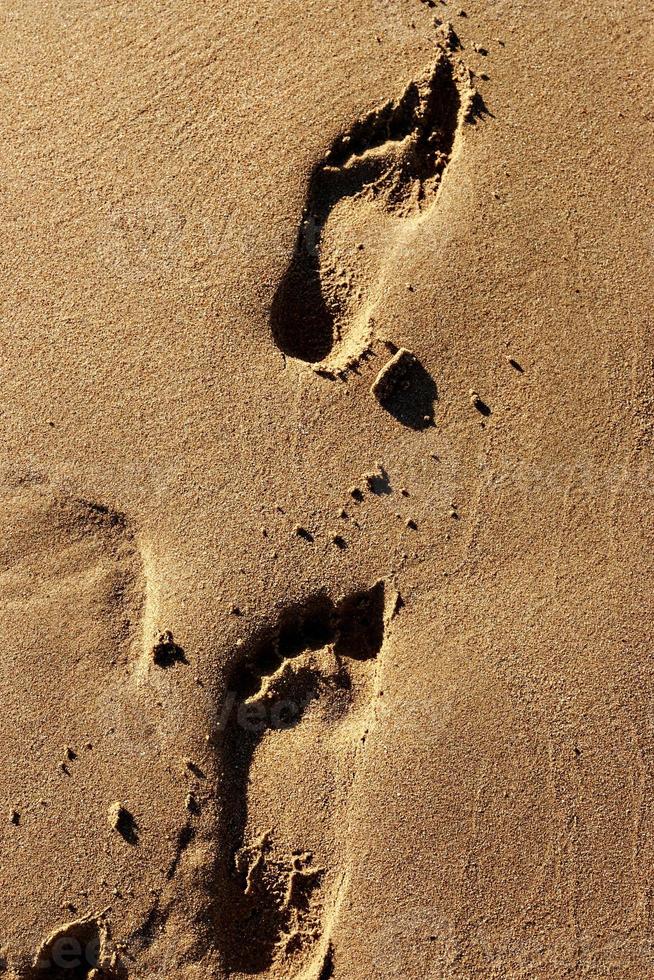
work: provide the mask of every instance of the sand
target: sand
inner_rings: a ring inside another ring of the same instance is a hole
[[[652,462],[654,355],[651,333],[651,235],[645,194],[650,167],[651,30],[644,4],[450,4],[411,0],[242,2],[0,2],[2,339],[0,350],[0,787],[0,976],[9,980],[246,980],[653,977]]]

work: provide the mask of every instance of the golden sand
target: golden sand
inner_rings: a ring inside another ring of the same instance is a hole
[[[652,48],[644,5],[420,2],[149,0],[0,2],[2,341],[0,348],[0,727],[4,821],[0,820],[0,977],[7,980],[392,980],[653,977],[652,492],[653,345],[647,327],[652,288],[645,192],[651,161],[647,108]]]

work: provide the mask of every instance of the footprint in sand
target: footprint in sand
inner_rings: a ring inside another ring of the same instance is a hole
[[[6,482],[0,489],[0,642],[3,652],[0,664],[0,733],[8,774],[2,788],[3,809],[17,815],[12,825],[7,821],[2,840],[4,905],[0,912],[0,934],[8,940],[5,969],[0,958],[0,974],[15,980],[116,980],[124,976],[111,961],[108,924],[95,913],[109,907],[112,882],[127,876],[144,851],[136,835],[109,824],[108,813],[115,800],[124,800],[140,815],[168,778],[156,762],[157,738],[138,684],[140,657],[156,672],[179,659],[181,650],[166,632],[157,666],[157,651],[144,653],[143,633],[147,602],[146,571],[135,533],[126,517],[97,502],[75,498],[34,477]],[[157,880],[154,861],[141,875]],[[61,909],[81,914],[68,922]],[[112,918],[111,925],[120,934],[123,927]],[[168,819],[173,830],[177,818],[172,813]]]
[[[110,957],[107,951],[108,929],[105,923],[100,919],[90,917],[77,920],[57,928],[44,942],[38,952],[31,968],[25,976],[25,980],[127,980],[125,972],[118,968],[115,957]]]
[[[217,899],[218,931],[224,968],[231,977],[262,974],[269,978],[320,980],[332,976],[335,956],[331,931],[347,888],[347,842],[348,799],[366,737],[374,722],[380,677],[380,659],[391,605],[383,581],[367,591],[355,593],[336,603],[322,594],[301,606],[284,611],[274,631],[259,639],[240,662],[231,679],[231,696],[224,713],[221,857]]]
[[[1,792],[6,805],[17,806],[19,832],[3,837],[3,887],[6,911],[0,922],[3,935],[11,925],[15,930],[7,967],[10,975],[26,980],[92,977],[105,980],[112,974],[97,969],[106,927],[90,917],[59,926],[40,947],[38,937],[59,920],[63,897],[76,896],[88,888],[89,863],[99,877],[110,869],[111,859],[105,852],[106,805],[95,774],[113,750],[103,746],[107,723],[113,721],[109,697],[138,632],[143,588],[141,563],[132,533],[124,517],[97,503],[75,499],[50,488],[45,480],[23,479],[0,488],[0,642],[3,652],[0,668],[1,741],[9,775]]]
[[[383,291],[386,269],[394,265],[393,257],[435,203],[447,167],[455,151],[462,126],[472,107],[472,93],[468,74],[444,49],[433,67],[421,79],[411,82],[398,100],[388,102],[353,125],[349,131],[336,139],[327,155],[314,168],[291,262],[274,297],[271,310],[271,327],[276,344],[286,356],[309,362],[326,375],[348,370],[370,347],[373,337],[373,315]]]

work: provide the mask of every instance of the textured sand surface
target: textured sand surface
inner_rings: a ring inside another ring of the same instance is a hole
[[[0,208],[2,332],[0,358],[0,976],[13,980],[224,980],[654,977],[654,763],[652,611],[654,349],[651,334],[651,217],[644,194],[651,174],[651,27],[644,4],[433,3],[416,0],[219,2],[214,0],[0,0]]]

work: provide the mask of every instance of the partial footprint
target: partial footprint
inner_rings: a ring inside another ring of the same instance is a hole
[[[0,702],[5,720],[11,718],[11,724],[0,724],[5,757],[15,778],[4,792],[32,806],[42,796],[49,801],[47,813],[55,803],[51,796],[73,790],[75,779],[61,780],[81,768],[87,773],[97,752],[91,735],[108,719],[106,686],[110,686],[119,666],[129,661],[133,642],[139,634],[144,589],[142,567],[131,529],[123,516],[97,503],[75,499],[51,490],[45,481],[25,480],[0,490],[0,639],[4,653],[0,665]],[[47,809],[36,807],[36,813],[42,819]],[[94,747],[82,748],[89,739]]]
[[[314,169],[292,259],[274,298],[271,311],[272,332],[277,345],[285,355],[318,365],[325,373],[344,371],[366,351],[372,338],[372,318],[383,288],[384,272],[398,246],[435,201],[442,178],[454,150],[456,139],[472,102],[468,74],[443,50],[432,69],[421,79],[410,83],[399,100],[387,103],[354,124],[350,131],[337,139],[328,154]]]
[[[301,607],[285,610],[276,629],[253,647],[233,674],[231,707],[224,732],[221,841],[223,848],[218,879],[218,934],[225,967],[231,977],[265,973],[266,977],[329,977],[333,966],[330,929],[347,886],[346,827],[349,791],[357,769],[357,759],[372,723],[379,680],[379,656],[385,637],[385,586],[381,581],[368,591],[356,593],[335,604],[327,595],[318,595]]]
[[[43,480],[31,477],[5,482],[0,488],[0,735],[3,754],[3,779],[0,796],[5,822],[1,830],[3,901],[0,905],[0,934],[6,946],[7,969],[22,980],[112,976],[86,956],[107,931],[93,916],[110,905],[113,887],[131,880],[133,906],[145,905],[159,876],[158,867],[168,850],[164,832],[179,821],[174,811],[160,818],[155,836],[148,804],[159,792],[169,800],[178,781],[159,760],[155,712],[131,678],[143,646],[143,618],[147,591],[141,551],[127,517],[99,503],[72,497]],[[131,835],[109,817],[118,800],[143,832]],[[62,907],[72,922],[61,927]],[[121,940],[123,925],[110,920]]]
[[[107,948],[108,932],[106,924],[99,918],[88,917],[73,921],[56,929],[44,942],[38,952],[24,980],[127,980],[125,972],[118,967],[115,957],[109,955]]]

